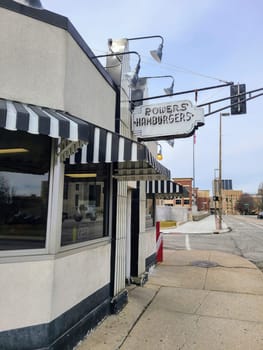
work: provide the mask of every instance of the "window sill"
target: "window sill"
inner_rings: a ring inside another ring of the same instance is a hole
[[[48,254],[47,248],[43,249],[27,250],[0,251],[0,264],[7,263],[27,262],[34,261],[38,261],[53,260],[57,258],[75,253],[89,249],[93,249],[101,246],[109,244],[111,241],[111,237],[107,236],[99,239],[77,243],[61,247],[59,251],[55,254]]]

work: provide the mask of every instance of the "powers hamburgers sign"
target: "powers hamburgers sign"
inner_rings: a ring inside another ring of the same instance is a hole
[[[140,139],[145,140],[150,140],[176,138],[182,138],[191,136],[198,127],[204,125],[204,112],[202,108],[198,108],[192,105],[191,101],[185,100],[174,102],[139,106],[134,109],[132,124],[133,133]]]

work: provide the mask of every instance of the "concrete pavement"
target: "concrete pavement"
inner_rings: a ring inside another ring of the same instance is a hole
[[[160,230],[164,233],[187,233],[191,234],[198,233],[196,234],[215,233],[222,233],[229,232],[230,229],[222,219],[222,230],[218,229],[218,220],[214,215],[210,215],[205,218],[199,221],[189,221],[183,224],[176,227],[173,227]]]
[[[134,350],[160,349],[207,350],[263,350],[263,274],[255,265],[241,257],[214,251],[183,251],[165,250],[164,255],[164,262],[156,266],[149,274],[149,281],[142,287],[133,285],[128,287],[129,295],[129,301],[126,307],[117,315],[110,316],[105,320],[78,345],[77,350]]]

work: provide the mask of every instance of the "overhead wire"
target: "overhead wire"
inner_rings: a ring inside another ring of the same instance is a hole
[[[189,74],[217,81],[224,83],[229,83],[229,82],[223,79],[213,76],[206,74],[201,73],[187,68],[178,66],[173,64],[161,62],[163,63],[160,66],[161,69],[167,72],[171,73],[171,68],[175,70],[176,73],[180,72],[181,73],[185,74]],[[155,66],[156,68],[156,65],[148,56],[141,54],[140,55],[142,58],[142,63],[143,63],[147,66]],[[221,93],[217,91],[212,94],[207,95],[201,99],[199,98],[199,104],[200,102],[204,103],[219,95]],[[107,54],[104,50],[94,49],[98,52],[101,52]],[[104,67],[107,68],[113,68],[116,66],[112,65],[114,66]],[[117,60],[121,61],[119,58]]]
[[[169,63],[162,62],[161,66],[160,67],[161,69],[166,68],[164,69],[170,72],[171,72],[171,68],[178,72],[189,74],[202,77],[221,82],[226,83],[228,83],[228,81],[224,79],[219,78],[214,76],[198,72],[188,68],[182,67]],[[142,62],[148,65],[154,65],[156,68],[156,64],[153,63],[152,60],[150,60],[148,56],[141,54],[140,54],[143,59]],[[95,51],[107,54],[107,52],[105,52],[105,50],[94,49],[94,51]]]
[[[228,83],[228,81],[224,79],[213,76],[206,74],[201,73],[187,68],[178,66],[173,64],[167,63],[166,63],[162,61],[160,68],[166,71],[171,72],[171,68],[175,70],[177,72],[194,75],[206,78],[217,81],[225,83]],[[154,63],[150,60],[148,56],[141,54],[141,57],[145,59],[145,60],[142,61],[142,63],[146,63],[148,65],[154,65]]]

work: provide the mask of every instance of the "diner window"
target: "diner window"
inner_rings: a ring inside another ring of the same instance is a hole
[[[49,178],[51,147],[51,142],[50,138],[42,135],[33,135],[25,132],[13,131],[8,131],[4,129],[0,129],[0,250],[13,250],[24,249],[45,248],[48,204]]]
[[[98,239],[108,235],[109,182],[109,166],[104,164],[92,165],[71,165],[65,164],[64,188],[67,192],[67,196],[63,196],[62,230],[61,235],[61,246],[81,242]]]
[[[146,218],[145,224],[147,229],[148,228],[154,226],[154,202],[153,198],[147,198],[146,201]]]

